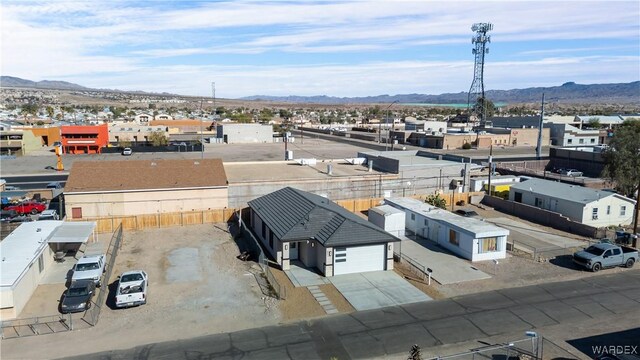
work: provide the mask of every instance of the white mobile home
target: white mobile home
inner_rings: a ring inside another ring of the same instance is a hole
[[[425,203],[417,199],[405,198],[387,198],[384,203],[404,211],[406,215],[406,229],[422,237],[433,241],[452,252],[472,261],[502,259],[506,257],[506,242],[510,231],[478,219],[463,217]]]
[[[581,186],[540,179],[530,179],[523,182],[512,185],[509,194],[509,200],[533,206],[561,214],[574,221],[596,227],[627,225],[633,221],[635,201],[613,192],[587,188]]]

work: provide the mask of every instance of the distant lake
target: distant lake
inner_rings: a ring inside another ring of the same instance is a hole
[[[449,107],[458,109],[459,108],[467,108],[468,104],[464,103],[441,104],[427,103],[402,103],[398,105],[414,106],[433,107]],[[497,107],[502,107],[507,105],[507,103],[495,103],[493,104]]]

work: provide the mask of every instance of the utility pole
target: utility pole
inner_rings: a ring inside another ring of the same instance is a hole
[[[493,170],[492,161],[492,145],[490,146],[489,163],[489,168],[488,185],[488,193],[490,197],[491,195],[491,179]]]
[[[542,138],[543,125],[544,113],[544,92],[542,95],[542,99],[541,112],[539,124],[537,143],[536,152],[536,156],[539,161],[541,158]]]

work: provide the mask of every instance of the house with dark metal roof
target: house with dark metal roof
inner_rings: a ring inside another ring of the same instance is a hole
[[[316,268],[325,276],[381,270],[391,270],[393,266],[393,243],[401,240],[363,219],[326,198],[289,187],[287,187],[248,202],[251,212],[251,227],[269,253],[284,270],[289,270],[292,261],[300,261],[304,267]]]
[[[129,160],[91,161],[78,161],[74,163],[64,189],[66,214],[73,219],[99,218],[122,216],[222,209],[228,207],[228,182],[221,159],[173,159],[137,160]]]
[[[564,215],[574,221],[596,227],[627,225],[633,221],[635,201],[611,191],[595,189],[553,181],[538,179],[530,179],[523,182],[517,183],[510,187],[509,200],[537,207]]]

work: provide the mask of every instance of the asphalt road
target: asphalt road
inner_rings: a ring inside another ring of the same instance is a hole
[[[69,174],[61,174],[51,173],[53,174],[37,175],[23,175],[17,176],[3,175],[3,179],[7,181],[7,185],[18,187],[20,191],[21,190],[42,189],[46,188],[46,185],[52,182],[56,181],[61,182],[64,187],[64,183],[65,184]]]
[[[510,334],[515,338],[522,338],[525,331],[560,325],[568,329],[565,339],[569,340],[582,323],[590,321],[607,322],[608,317],[625,315],[637,318],[640,301],[640,272],[636,269],[614,274],[608,274],[572,281],[552,283],[480,293],[438,301],[432,301],[328,317],[296,323],[140,346],[132,349],[104,352],[81,356],[76,359],[314,359],[353,359],[360,358],[405,357],[412,345],[417,344],[423,349]],[[584,353],[585,358],[594,356]]]

